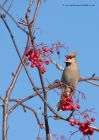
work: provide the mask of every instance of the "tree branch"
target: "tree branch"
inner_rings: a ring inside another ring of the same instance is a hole
[[[45,124],[46,136],[46,140],[50,140],[50,137],[49,126],[47,114],[47,106],[45,102],[44,103],[44,116]],[[41,73],[40,68],[38,68],[39,74],[40,79],[43,91],[44,95],[44,100],[48,101],[47,100],[47,94],[46,89],[44,84],[43,77]]]

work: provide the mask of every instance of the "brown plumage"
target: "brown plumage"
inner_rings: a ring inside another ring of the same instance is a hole
[[[63,72],[61,80],[62,84],[62,97],[63,95],[67,97],[69,96],[72,97],[73,93],[74,94],[76,87],[77,86],[80,75],[77,62],[76,57],[77,53],[76,52],[72,52],[70,55],[66,56],[66,66]]]

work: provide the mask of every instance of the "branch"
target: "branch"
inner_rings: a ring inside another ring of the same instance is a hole
[[[46,136],[46,140],[50,140],[50,136],[49,127],[47,113],[47,106],[45,102],[44,105],[44,116],[45,124]],[[43,77],[41,73],[40,68],[38,68],[39,74],[40,79],[43,90],[44,96],[44,100],[48,101],[47,100],[47,94],[46,89],[44,84]]]
[[[34,14],[33,19],[30,23],[29,21],[30,11],[29,10],[31,7],[31,1],[29,7],[26,14],[26,18],[28,25],[29,35],[28,38],[29,36],[29,41],[31,41],[31,43],[33,46],[34,48],[34,39],[32,35],[32,30],[33,32],[35,22],[37,18],[37,14],[41,3],[41,0],[38,0],[36,8]]]
[[[30,2],[32,1],[30,0],[29,5],[27,9],[27,11],[25,17],[27,21],[27,25],[29,25],[30,19],[29,20],[31,11],[32,5],[34,3]]]
[[[38,0],[35,12],[34,13],[33,20],[31,22],[31,29],[35,28],[34,27],[35,22],[37,18],[37,14],[40,6],[41,5],[41,1],[43,0]]]
[[[35,93],[23,99],[13,106],[12,106],[8,112],[8,114],[9,114],[21,104],[29,100],[38,95],[36,92]],[[57,83],[53,83],[51,86],[51,83],[48,87],[47,89],[46,87],[46,91],[48,94],[48,91],[53,89],[59,87],[59,84]],[[44,91],[39,91],[40,94],[44,93],[42,92]],[[13,100],[15,99],[9,99],[9,101]]]
[[[97,86],[99,86],[99,84],[88,80],[92,80],[99,81],[99,77],[96,77],[84,78],[81,77],[79,80],[79,82],[83,82],[84,81],[90,84]]]
[[[49,104],[48,104],[46,100],[45,101],[41,95],[40,96],[40,99],[41,97],[42,101],[44,101],[50,110],[55,116],[50,116],[52,117],[66,121],[71,122],[69,121],[73,121],[68,119],[70,118],[65,118],[62,116],[57,113],[59,112],[57,112],[53,109],[51,108]],[[31,95],[25,98],[20,101],[17,101],[19,102],[9,109],[11,110],[8,111],[8,115],[15,109],[20,105],[25,102],[34,97],[38,94],[36,92],[33,97],[33,95]],[[99,132],[99,128],[92,126],[91,126],[95,131]],[[16,99],[9,99],[9,101],[13,101]],[[39,93],[40,94],[42,93],[43,92]]]

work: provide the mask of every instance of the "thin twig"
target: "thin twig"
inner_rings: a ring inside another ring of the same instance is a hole
[[[2,4],[1,6],[0,4],[0,10],[2,6],[2,8],[7,4],[8,0],[5,0]]]
[[[36,111],[32,108],[28,106],[24,105],[23,104],[24,108],[25,108],[29,110],[35,115],[37,122],[40,127],[40,128],[44,128],[44,126],[40,121]]]
[[[28,32],[25,30],[23,30],[25,29],[21,27],[17,22],[12,15],[8,12],[0,5],[0,7],[6,15],[8,15],[12,21],[13,21],[16,26],[28,35]],[[4,15],[2,14],[2,16],[6,16]]]
[[[56,65],[56,68],[62,71],[65,69],[55,61],[53,60],[52,59],[52,63]]]

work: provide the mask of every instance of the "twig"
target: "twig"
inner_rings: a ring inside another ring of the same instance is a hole
[[[70,139],[75,133],[79,132],[79,130],[75,130],[77,131],[72,132],[68,140],[70,140]]]
[[[30,110],[35,116],[39,126],[40,126],[41,129],[45,127],[44,126],[40,121],[38,117],[37,112],[32,108],[28,106],[24,105],[23,105],[26,109]]]
[[[29,5],[27,9],[26,16],[25,17],[27,21],[27,26],[29,24],[30,20],[30,18],[29,20],[30,16],[32,5],[31,0],[30,0]]]
[[[65,69],[55,61],[53,60],[52,59],[52,63],[56,65],[56,68],[62,71]]]
[[[2,4],[1,6],[0,4],[0,10],[2,6],[2,9],[6,4],[8,1],[9,0],[5,0]]]
[[[71,112],[68,118],[69,121],[73,115],[73,114],[75,110]]]
[[[13,0],[12,0],[7,10],[7,14],[10,9],[13,3]]]
[[[28,35],[28,32],[25,30],[23,30],[25,29],[21,27],[16,21],[10,13],[6,11],[3,7],[2,8],[0,4],[0,8],[5,12],[5,14],[9,16],[11,20],[15,23],[16,26]],[[2,16],[6,17],[5,16],[5,15],[2,14]]]

